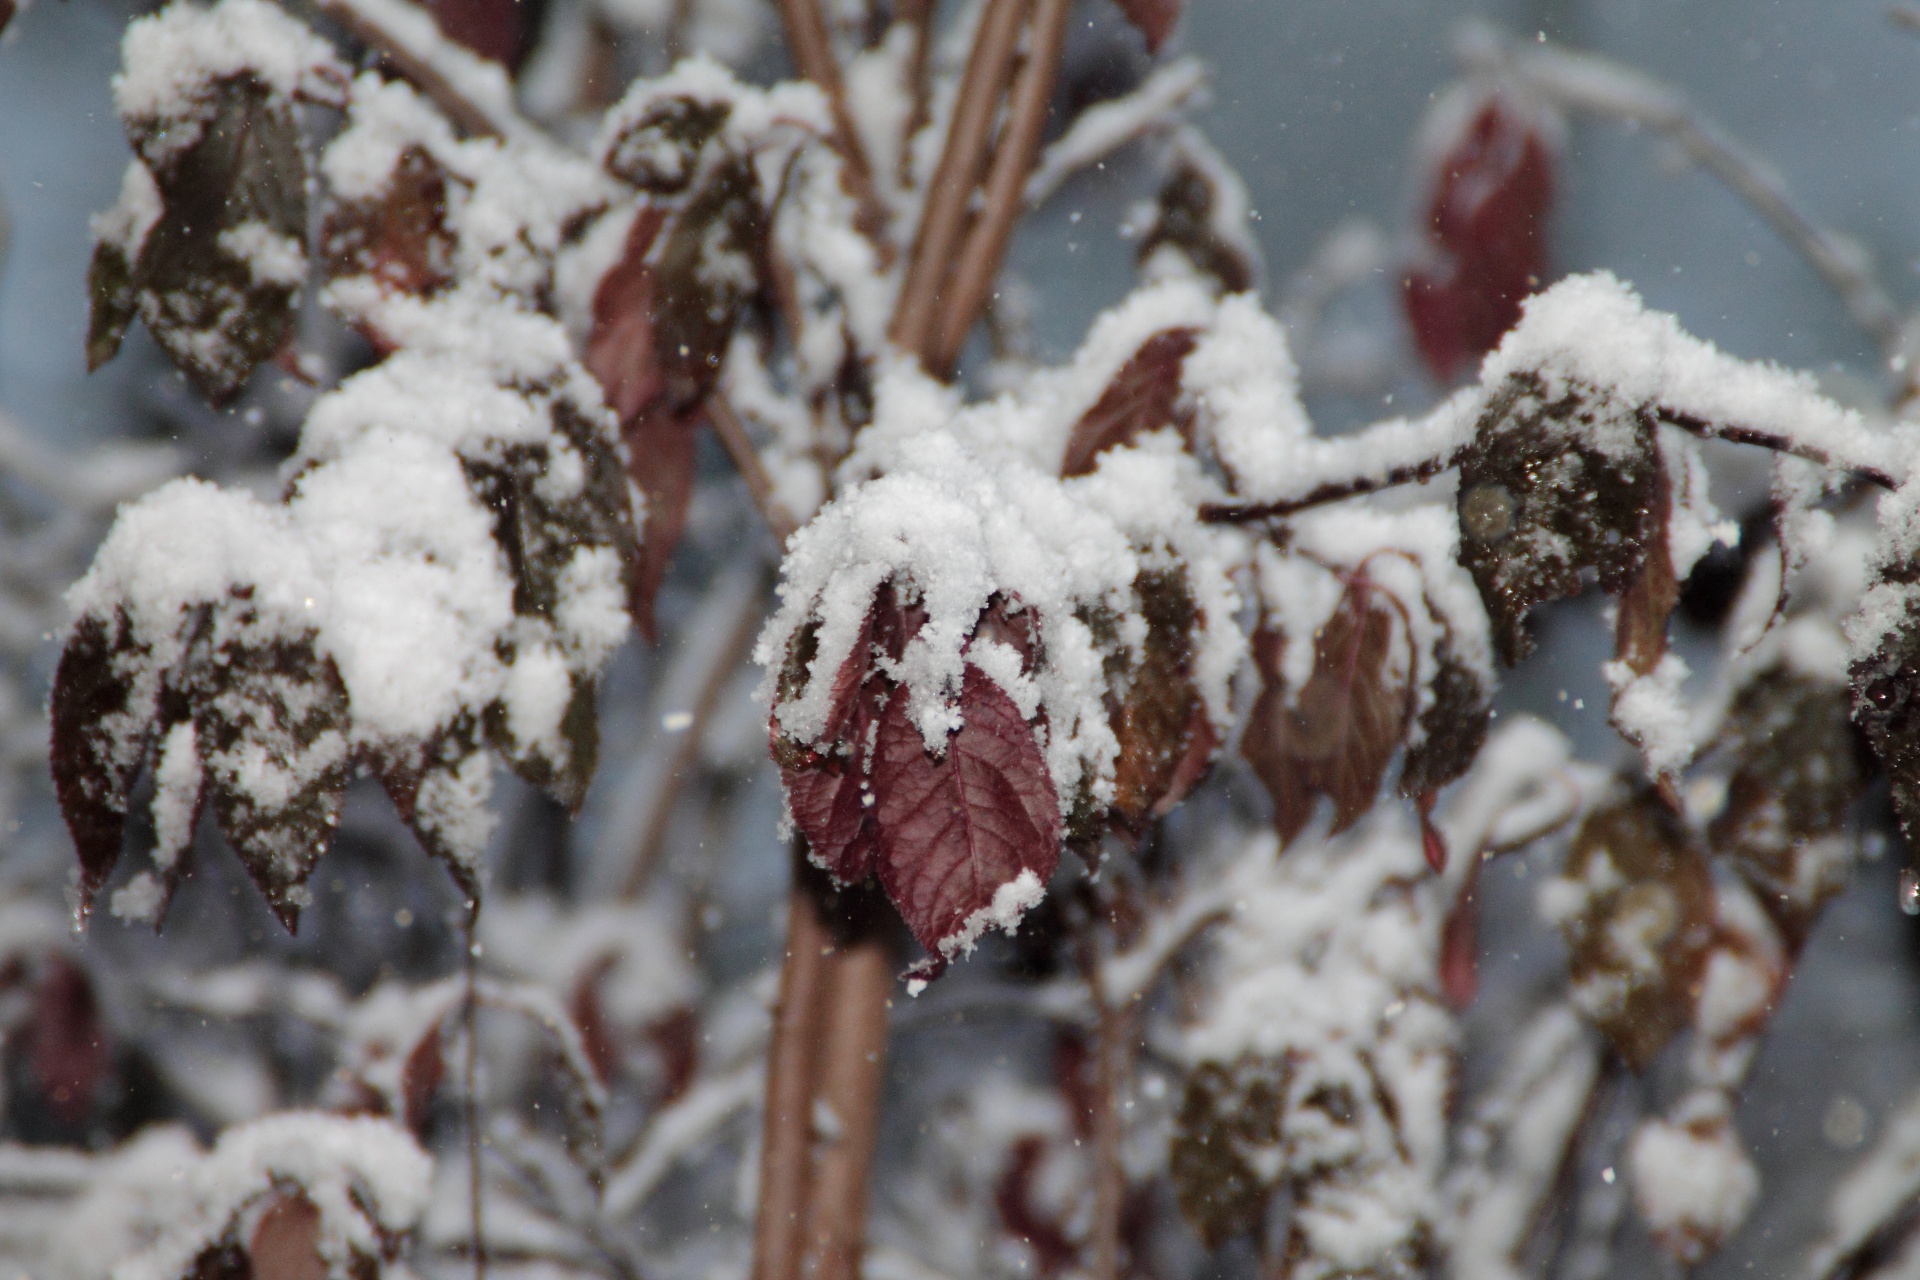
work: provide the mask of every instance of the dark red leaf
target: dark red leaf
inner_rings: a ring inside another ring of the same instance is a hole
[[[963,679],[960,700],[962,727],[948,736],[944,754],[933,756],[908,711],[908,690],[894,689],[877,725],[873,774],[879,834],[879,870],[882,883],[919,942],[936,955],[948,957],[977,915],[991,907],[998,891],[1029,871],[1044,885],[1057,867],[1062,823],[1058,800],[1034,731],[1004,690],[970,664]]]
[[[1443,835],[1431,820],[1435,797],[1430,792],[1421,794],[1416,800],[1424,857],[1431,869],[1437,874],[1444,873],[1448,860],[1448,849]]]
[[[731,103],[724,101],[704,101],[684,95],[657,100],[626,126],[606,149],[604,167],[612,174],[653,195],[668,195],[682,192],[693,181],[704,146],[719,132],[731,113]]]
[[[50,706],[50,765],[56,793],[78,853],[81,871],[79,909],[83,921],[96,894],[109,878],[120,855],[128,795],[150,741],[154,709],[149,698],[139,701],[136,683],[121,663],[136,657],[124,616],[111,627],[103,620],[90,616],[82,618],[67,641],[54,675]]]
[[[1034,1250],[1037,1274],[1047,1277],[1062,1275],[1072,1268],[1079,1258],[1079,1250],[1061,1222],[1034,1203],[1035,1177],[1046,1154],[1046,1138],[1035,1133],[1017,1138],[1008,1151],[1005,1165],[995,1186],[994,1203],[1004,1229]]]
[[[51,1111],[65,1124],[76,1128],[86,1122],[111,1061],[112,1051],[93,986],[85,970],[58,953],[49,956],[33,997],[32,1009],[25,1031],[26,1053],[31,1072]]]
[[[408,1054],[402,1069],[401,1086],[402,1120],[410,1131],[424,1144],[429,1140],[434,1101],[444,1080],[446,1067],[440,1025],[437,1019],[426,1031]]]
[[[533,43],[531,38],[536,8],[534,0],[431,0],[431,7],[436,23],[445,35],[481,57],[500,63],[510,72],[517,71]]]
[[[1224,177],[1214,159],[1187,152],[1180,155],[1158,192],[1154,221],[1142,238],[1136,256],[1143,263],[1164,245],[1180,250],[1198,270],[1216,279],[1227,293],[1240,293],[1254,287],[1259,268],[1244,235],[1244,228],[1228,221],[1238,202],[1225,199],[1221,188]]]
[[[656,1108],[668,1105],[683,1095],[693,1082],[700,1063],[699,1017],[691,1007],[681,1006],[663,1016],[646,1029],[646,1035],[653,1045],[660,1065],[661,1079],[654,1101]]]
[[[1170,812],[1205,772],[1217,737],[1192,675],[1192,634],[1200,619],[1186,580],[1177,573],[1144,573],[1135,587],[1148,628],[1137,663],[1116,679],[1109,720],[1119,742],[1112,815],[1122,827],[1138,832],[1147,820]]]
[[[1439,957],[1439,976],[1442,992],[1455,1012],[1464,1012],[1476,999],[1478,986],[1479,934],[1478,927],[1479,907],[1477,883],[1480,864],[1477,858],[1468,871],[1468,879],[1443,925]]]
[[[667,217],[664,207],[644,205],[634,217],[621,256],[597,286],[593,306],[593,324],[586,346],[584,362],[600,384],[607,401],[623,423],[634,419],[661,391],[661,377],[654,347],[654,273],[647,261]]]
[[[1547,224],[1553,196],[1553,150],[1539,120],[1496,91],[1464,119],[1464,128],[1440,146],[1425,204],[1424,255],[1405,279],[1404,301],[1420,352],[1437,378],[1448,383],[1479,361],[1518,319],[1521,300],[1538,287],[1547,273]]]
[[[568,1002],[569,1013],[579,1033],[587,1057],[599,1082],[604,1086],[611,1083],[620,1063],[620,1054],[600,996],[600,984],[613,963],[612,957],[607,957],[587,969],[578,979]]]
[[[1387,666],[1397,633],[1404,625],[1390,599],[1360,572],[1350,579],[1333,613],[1314,638],[1315,662],[1309,678],[1290,705],[1279,666],[1282,643],[1271,635],[1255,647],[1265,683],[1246,724],[1242,750],[1274,800],[1276,829],[1289,841],[1307,824],[1316,794],[1334,801],[1334,833],[1348,828],[1372,806],[1389,761],[1404,740],[1410,717],[1410,690],[1406,678]]]
[[[255,1225],[248,1248],[252,1272],[256,1280],[327,1280],[329,1269],[319,1250],[321,1224],[320,1211],[303,1195],[296,1192],[281,1195],[268,1206]]]
[[[1149,53],[1156,53],[1171,33],[1182,13],[1182,0],[1116,0],[1126,19],[1142,33]]]
[[[1192,329],[1170,329],[1150,337],[1116,373],[1096,403],[1081,417],[1068,441],[1061,466],[1063,478],[1091,473],[1099,455],[1107,450],[1131,444],[1142,434],[1172,425],[1190,439],[1192,430],[1191,413],[1179,407],[1183,362],[1195,345],[1196,335]]]
[[[653,605],[686,522],[695,480],[697,433],[704,420],[703,415],[682,416],[658,401],[655,405],[624,425],[630,475],[647,499],[628,606],[638,628],[649,641],[657,638]]]
[[[384,190],[369,200],[337,203],[329,210],[321,234],[321,256],[328,279],[369,275],[389,290],[428,297],[450,281],[456,238],[446,225],[448,173],[423,147],[408,147],[398,160]]]

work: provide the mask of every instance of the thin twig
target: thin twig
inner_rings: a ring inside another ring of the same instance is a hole
[[[987,151],[1002,92],[1013,66],[1018,36],[1031,0],[987,0],[963,76],[943,151],[928,189],[923,215],[914,240],[890,336],[898,347],[926,358],[933,340],[944,281],[965,223],[969,205]]]
[[[477,898],[468,904],[468,913],[462,935],[464,987],[462,995],[461,1017],[465,1041],[463,1063],[463,1107],[466,1132],[466,1154],[469,1178],[469,1207],[474,1280],[485,1280],[488,1258],[483,1230],[484,1218],[480,1108],[477,1086],[479,1048],[477,1039],[479,998],[477,923],[479,906]]]
[[[1890,490],[1897,488],[1899,482],[1890,472],[1863,460],[1844,461],[1814,446],[1785,436],[1737,424],[1718,424],[1693,416],[1656,407],[1655,413],[1660,420],[1697,436],[1763,448],[1801,458],[1836,472],[1848,474],[1862,481]]]
[[[1040,207],[1060,189],[1071,176],[1103,160],[1131,142],[1170,128],[1181,111],[1207,88],[1206,65],[1198,57],[1184,57],[1154,69],[1138,86],[1125,95],[1088,107],[1077,116],[1063,134],[1045,148],[1025,185],[1024,197],[1028,210]]]
[[[800,75],[814,82],[826,96],[834,125],[837,147],[844,163],[843,179],[857,206],[856,225],[879,249],[884,259],[891,260],[892,250],[886,236],[886,210],[875,194],[871,164],[857,126],[847,106],[843,80],[819,0],[777,0],[790,50]]]
[[[912,45],[905,76],[911,106],[901,134],[899,154],[897,160],[899,183],[903,189],[912,185],[912,161],[913,141],[928,122],[930,94],[930,59],[935,0],[900,0],[896,8],[895,21],[909,24],[912,31]]]
[[[715,394],[707,403],[708,420],[746,485],[749,495],[782,547],[797,529],[799,523],[774,494],[772,481],[742,423],[723,395]]]
[[[1094,1055],[1092,1159],[1093,1163],[1094,1217],[1091,1232],[1091,1280],[1118,1280],[1121,1273],[1120,1253],[1125,1174],[1121,1159],[1122,1129],[1119,1093],[1127,1070],[1127,1047],[1132,1018],[1130,1009],[1115,1006],[1107,1000],[1096,973],[1092,975],[1097,1009]]]
[[[998,275],[1017,220],[1025,210],[1024,191],[1039,155],[1043,130],[1064,46],[1066,26],[1074,0],[1038,0],[1025,57],[1011,92],[1007,122],[997,146],[985,186],[985,207],[970,229],[956,266],[927,368],[942,377],[951,370],[970,330],[985,306]]]
[[[1297,498],[1250,504],[1209,503],[1199,506],[1199,517],[1204,523],[1227,524],[1251,523],[1288,516],[1302,511],[1408,483],[1423,482],[1456,465],[1461,453],[1456,451],[1391,469],[1379,475],[1325,483]]]

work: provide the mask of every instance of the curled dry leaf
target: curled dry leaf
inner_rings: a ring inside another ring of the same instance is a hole
[[[1658,501],[1659,467],[1651,425],[1642,413],[1618,404],[1602,392],[1567,382],[1554,395],[1536,374],[1515,374],[1495,392],[1480,417],[1474,439],[1461,459],[1457,507],[1461,533],[1459,558],[1473,576],[1492,623],[1497,653],[1505,664],[1514,665],[1533,649],[1526,622],[1535,606],[1579,593],[1583,570],[1596,570],[1604,590],[1623,594],[1639,575],[1665,513]]]
[[[1310,677],[1295,695],[1285,687],[1281,662],[1285,645],[1299,641],[1264,629],[1254,640],[1255,657],[1263,678],[1262,690],[1248,716],[1241,749],[1274,801],[1274,823],[1284,842],[1292,840],[1308,824],[1316,797],[1324,795],[1334,802],[1333,832],[1347,829],[1372,807],[1390,759],[1404,741],[1410,720],[1412,691],[1403,662],[1395,661],[1396,644],[1406,627],[1396,603],[1360,570],[1351,575],[1333,613],[1313,639],[1315,659]]]
[[[1553,200],[1553,147],[1540,119],[1497,90],[1464,112],[1458,96],[1443,97],[1434,110],[1449,135],[1429,143],[1435,152],[1421,230],[1422,258],[1408,271],[1403,301],[1421,354],[1437,379],[1447,383],[1475,365],[1519,319],[1521,300],[1540,286],[1547,273],[1547,223]]]
[[[1755,678],[1738,695],[1721,738],[1733,761],[1725,805],[1707,829],[1712,851],[1730,861],[1752,888],[1792,946],[1804,940],[1821,905],[1844,886],[1851,859],[1847,815],[1867,784],[1868,772],[1858,733],[1849,721],[1849,693],[1842,687],[1775,666]]]
[[[1143,434],[1172,425],[1191,441],[1193,426],[1191,411],[1180,406],[1182,372],[1187,355],[1193,350],[1197,336],[1193,329],[1176,327],[1149,337],[1112,378],[1099,400],[1080,417],[1068,441],[1061,466],[1063,478],[1091,473],[1099,456],[1107,450],[1131,444]]]
[[[1633,1070],[1644,1070],[1672,1037],[1691,1022],[1697,987],[1714,934],[1713,894],[1706,860],[1666,805],[1649,788],[1640,790],[1588,816],[1574,836],[1562,878],[1550,884],[1544,901],[1549,914],[1558,919],[1569,949],[1574,1000]]]

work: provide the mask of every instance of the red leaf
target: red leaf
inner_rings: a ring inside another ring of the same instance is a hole
[[[1001,889],[1029,872],[1044,885],[1057,866],[1062,823],[1057,796],[1032,728],[1005,691],[976,668],[967,666],[960,697],[962,728],[949,735],[943,755],[932,756],[908,710],[908,690],[894,689],[878,722],[873,770],[879,837],[879,872],[885,888],[921,945],[942,958],[967,945],[990,922],[984,917]]]
[[[588,1059],[598,1080],[603,1086],[611,1083],[620,1061],[620,1052],[606,1015],[599,991],[602,979],[614,963],[610,955],[588,968],[578,979],[568,1005],[570,1015],[579,1033]]]
[[[1249,716],[1242,750],[1274,800],[1276,828],[1286,841],[1298,834],[1310,817],[1315,795],[1325,795],[1335,803],[1333,833],[1348,828],[1372,807],[1387,766],[1405,736],[1410,717],[1410,689],[1405,676],[1388,668],[1399,616],[1390,599],[1360,572],[1351,578],[1334,612],[1315,637],[1315,663],[1309,679],[1289,706],[1278,662],[1285,643],[1269,634],[1255,644],[1265,685]]]
[[[1007,1152],[1007,1162],[994,1188],[994,1204],[1006,1232],[1033,1248],[1038,1273],[1045,1278],[1062,1275],[1078,1261],[1079,1251],[1062,1223],[1034,1203],[1035,1177],[1046,1154],[1046,1139],[1038,1134],[1030,1134],[1017,1138]]]
[[[647,1027],[646,1034],[655,1049],[661,1072],[661,1082],[653,1103],[657,1107],[665,1107],[683,1095],[693,1082],[700,1062],[698,1016],[692,1008],[681,1005]]]
[[[282,1194],[263,1213],[255,1226],[248,1248],[252,1275],[260,1280],[326,1280],[330,1271],[319,1251],[321,1222],[318,1210],[303,1194]]]
[[[445,1076],[445,1059],[441,1041],[441,1028],[437,1019],[427,1030],[409,1053],[402,1070],[401,1087],[403,1113],[402,1121],[424,1144],[428,1139],[434,1100]]]
[[[432,0],[431,8],[437,24],[445,35],[481,57],[500,63],[510,71],[517,71],[531,47],[529,15],[534,7],[528,0]]]
[[[658,637],[652,606],[685,526],[694,484],[697,432],[704,419],[699,413],[684,418],[660,403],[623,426],[630,474],[647,499],[629,606],[638,629],[651,641]]]
[[[1156,53],[1169,35],[1181,16],[1183,0],[1116,0],[1126,19],[1142,33],[1149,53]]]
[[[1419,795],[1416,800],[1424,857],[1434,874],[1444,873],[1448,860],[1448,849],[1444,837],[1432,821],[1432,812],[1436,798],[1432,792],[1426,792]]]
[[[1547,223],[1553,195],[1553,152],[1541,121],[1496,92],[1464,117],[1464,128],[1440,146],[1426,205],[1425,256],[1405,281],[1404,302],[1422,356],[1438,380],[1451,381],[1490,351],[1518,318],[1521,299],[1538,287],[1547,270]]]
[[[102,1023],[96,994],[84,969],[57,953],[48,957],[45,973],[34,993],[32,1010],[26,1030],[26,1051],[31,1073],[55,1116],[71,1127],[85,1123],[111,1060],[111,1048]]]
[[[455,237],[446,225],[448,173],[423,147],[409,147],[397,161],[383,191],[368,200],[338,203],[330,209],[321,232],[321,252],[328,279],[370,274],[386,289],[425,297],[451,281]],[[368,335],[380,345],[392,345],[381,334]]]
[[[608,402],[623,423],[632,420],[661,392],[661,375],[655,355],[653,312],[655,278],[647,259],[666,220],[666,212],[656,205],[642,206],[632,222],[621,256],[597,286],[593,306],[593,326],[586,344],[585,363],[599,382]]]
[[[1196,335],[1191,328],[1165,330],[1148,338],[1112,379],[1097,402],[1078,421],[1067,445],[1061,466],[1063,478],[1091,473],[1099,454],[1116,447],[1132,444],[1141,434],[1172,425],[1191,438],[1192,416],[1179,408],[1183,362],[1195,345]]]
[[[1479,864],[1477,858],[1468,873],[1468,879],[1443,925],[1439,958],[1439,975],[1442,991],[1450,1006],[1457,1012],[1464,1012],[1476,998],[1478,986],[1478,907],[1477,884]]]

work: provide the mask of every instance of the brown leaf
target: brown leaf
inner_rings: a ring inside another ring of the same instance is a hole
[[[873,785],[877,812],[880,880],[916,937],[927,950],[945,959],[976,915],[990,908],[999,890],[1030,871],[1044,886],[1057,866],[1061,833],[1060,808],[1043,754],[1025,717],[994,681],[969,664],[964,675],[959,704],[963,726],[948,736],[943,755],[931,755],[908,711],[908,690],[894,689],[879,719],[874,750]]]
[[[125,332],[137,314],[137,295],[134,282],[134,267],[119,244],[106,240],[96,241],[89,267],[88,286],[90,309],[86,352],[88,373],[95,371],[113,359],[121,347]],[[0,0],[3,5],[12,0]]]
[[[1196,343],[1196,333],[1190,328],[1164,330],[1146,340],[1113,377],[1097,402],[1078,420],[1066,447],[1061,466],[1063,478],[1091,473],[1099,455],[1109,449],[1131,445],[1142,434],[1172,425],[1191,441],[1192,415],[1179,406],[1183,362]]]
[[[446,225],[448,172],[423,147],[411,146],[402,153],[384,189],[370,200],[337,202],[329,209],[321,233],[321,257],[327,279],[372,275],[386,290],[429,297],[451,281],[456,238]]]
[[[1649,675],[1658,667],[1667,650],[1667,626],[1680,594],[1668,547],[1668,532],[1665,518],[1649,522],[1644,553],[1639,567],[1620,595],[1615,628],[1615,659],[1626,663],[1636,675]],[[1663,466],[1655,464],[1651,502],[1655,511],[1663,513],[1667,510],[1669,483]]]
[[[1579,896],[1561,924],[1568,945],[1571,978],[1577,995],[1585,995],[1588,1015],[1633,1070],[1644,1070],[1674,1035],[1691,1022],[1695,995],[1715,929],[1712,889],[1706,860],[1661,799],[1651,789],[1641,789],[1619,802],[1588,815],[1574,837],[1559,886]]]
[[[304,1194],[293,1192],[280,1194],[264,1211],[255,1225],[248,1248],[252,1274],[258,1280],[328,1280],[329,1269],[319,1250],[321,1223],[319,1211]]]
[[[647,1027],[646,1034],[653,1046],[659,1063],[661,1078],[654,1100],[655,1107],[664,1107],[682,1096],[695,1080],[700,1062],[700,1024],[696,1011],[689,1006],[679,1006]]]
[[[1115,763],[1114,817],[1126,828],[1138,831],[1150,816],[1165,816],[1203,775],[1216,740],[1208,712],[1192,679],[1192,634],[1200,619],[1185,577],[1176,572],[1143,574],[1135,587],[1148,627],[1139,660],[1116,679],[1109,718],[1121,749]]]
[[[183,1280],[255,1280],[247,1252],[231,1241],[224,1241],[207,1247],[196,1256],[185,1272]]]
[[[1571,382],[1550,393],[1539,375],[1513,374],[1491,397],[1461,462],[1457,504],[1460,527],[1459,558],[1474,578],[1491,621],[1497,654],[1510,667],[1531,652],[1527,615],[1540,604],[1580,593],[1583,570],[1596,569],[1602,588],[1618,595],[1630,589],[1666,516],[1657,494],[1660,468],[1650,420],[1634,407],[1619,405],[1601,390]]]
[[[1454,650],[1451,630],[1443,622],[1435,650],[1435,673],[1429,685],[1434,701],[1420,713],[1421,740],[1407,750],[1398,788],[1404,798],[1430,797],[1468,771],[1483,745],[1492,719],[1490,693],[1477,673],[1460,661]]]
[[[79,621],[64,648],[54,675],[50,705],[50,764],[57,797],[77,850],[81,869],[79,910],[83,921],[98,890],[106,884],[120,855],[129,793],[151,740],[157,707],[156,680],[138,679],[142,651],[134,645],[126,618],[119,614],[112,624],[90,614]]]
[[[1240,293],[1254,287],[1258,268],[1242,246],[1216,222],[1222,214],[1223,199],[1214,170],[1191,155],[1182,155],[1166,178],[1157,196],[1155,217],[1137,252],[1142,263],[1163,245],[1180,250],[1198,270],[1215,278],[1226,293]]]
[[[1857,731],[1850,722],[1847,689],[1775,667],[1757,675],[1738,695],[1721,738],[1733,761],[1725,805],[1707,829],[1712,850],[1732,863],[1776,921],[1790,946],[1800,946],[1824,902],[1844,887],[1852,859],[1847,817],[1868,782]]]
[[[422,1144],[429,1142],[435,1098],[445,1077],[446,1067],[440,1024],[437,1019],[425,1032],[409,1052],[403,1066],[401,1077],[402,1121]]]
[[[166,155],[153,174],[163,201],[162,213],[143,243],[132,273],[139,314],[160,347],[212,403],[222,406],[238,394],[255,368],[278,350],[291,330],[299,284],[256,271],[271,255],[248,243],[269,235],[305,248],[307,225],[307,163],[291,103],[248,74],[213,86],[214,107],[194,143]],[[143,134],[134,139],[139,150],[154,140]]]
[[[1210,1249],[1258,1228],[1277,1184],[1259,1173],[1261,1167],[1272,1167],[1271,1155],[1281,1144],[1283,1105],[1288,1085],[1288,1064],[1247,1057],[1231,1065],[1204,1061],[1189,1074],[1169,1153],[1169,1172],[1182,1212]]]
[[[1276,830],[1289,841],[1308,823],[1316,794],[1334,801],[1333,833],[1347,829],[1372,807],[1389,761],[1404,740],[1410,716],[1409,687],[1405,674],[1389,669],[1396,633],[1405,626],[1391,600],[1361,572],[1353,573],[1333,613],[1315,637],[1315,662],[1310,677],[1290,703],[1279,671],[1280,641],[1271,635],[1256,646],[1264,687],[1249,715],[1242,749],[1274,801]]]
[[[49,955],[33,996],[32,1009],[23,1032],[29,1069],[50,1110],[63,1124],[76,1128],[86,1123],[111,1064],[112,1050],[93,985],[85,970],[57,952]]]
[[[703,148],[727,122],[732,104],[678,96],[661,99],[651,104],[608,146],[603,163],[608,172],[648,193],[658,195],[678,194],[692,183]]]
[[[1403,300],[1420,352],[1437,379],[1447,383],[1477,363],[1519,318],[1521,301],[1544,281],[1547,271],[1547,231],[1553,196],[1553,151],[1538,119],[1516,107],[1505,95],[1495,93],[1464,120],[1464,129],[1441,147],[1427,198],[1422,260],[1406,277]]]
[[[1142,33],[1149,54],[1157,53],[1179,20],[1182,10],[1182,0],[1117,0],[1126,19]]]

